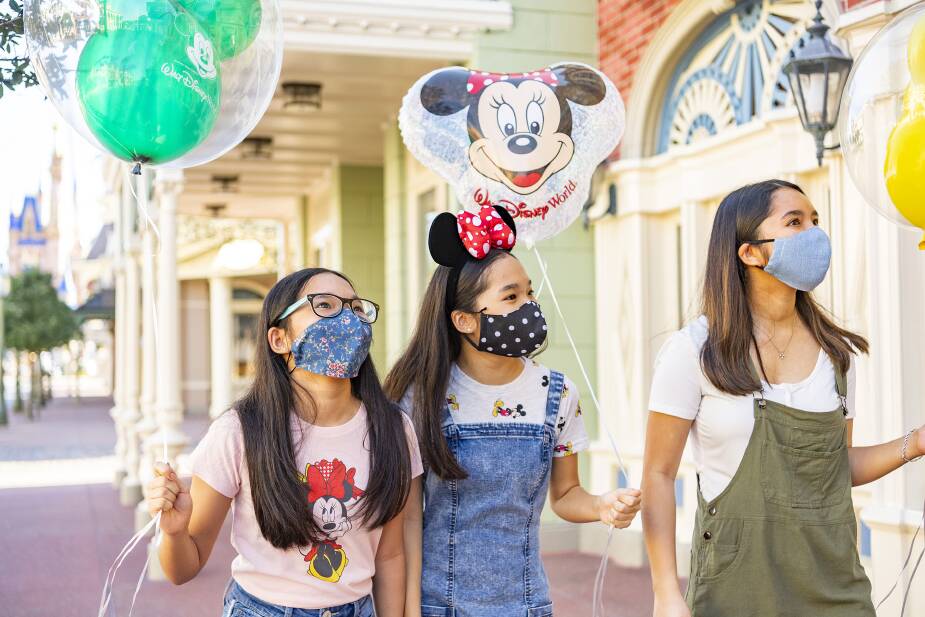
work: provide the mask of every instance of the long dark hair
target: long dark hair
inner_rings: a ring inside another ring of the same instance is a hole
[[[448,284],[452,281],[451,268],[438,265],[425,292],[414,333],[408,346],[386,378],[384,388],[390,399],[398,401],[412,388],[411,408],[423,460],[429,471],[444,479],[463,479],[468,476],[456,459],[448,445],[441,429],[444,410],[447,404],[445,397],[452,364],[458,358],[463,342],[460,334],[453,325],[445,305]],[[469,260],[459,269],[454,310],[476,313],[481,309],[476,306],[476,298],[487,289],[487,272],[498,259],[509,254],[503,251],[492,250],[483,260]]]
[[[770,214],[772,198],[779,189],[790,189],[805,194],[798,185],[781,180],[769,180],[737,189],[723,199],[714,220],[710,239],[702,297],[702,311],[708,322],[708,338],[702,349],[701,360],[704,372],[712,384],[720,390],[735,395],[746,395],[761,389],[761,385],[751,369],[750,350],[754,342],[752,313],[748,298],[748,271],[738,255],[738,249],[745,242],[757,240],[757,228]],[[796,311],[838,371],[847,372],[853,350],[868,353],[868,343],[864,338],[836,325],[830,314],[816,302],[810,292],[796,291]],[[763,374],[764,368],[759,355],[759,363]]]
[[[271,350],[266,334],[272,326],[286,327],[288,319],[274,325],[274,320],[300,296],[301,291],[310,279],[322,273],[334,274],[351,283],[343,274],[322,268],[309,268],[289,275],[276,283],[263,300],[255,359],[255,377],[249,391],[234,405],[241,423],[253,504],[262,535],[276,548],[284,549],[313,545],[326,538],[314,519],[307,500],[307,487],[299,480],[290,421],[297,401],[296,384],[291,377],[286,357]],[[367,411],[367,441],[370,453],[370,473],[358,511],[364,526],[381,527],[401,512],[410,489],[411,476],[408,444],[400,412],[383,393],[372,359],[368,357],[351,383],[353,394],[364,403]],[[305,392],[305,398],[313,405],[310,392]]]

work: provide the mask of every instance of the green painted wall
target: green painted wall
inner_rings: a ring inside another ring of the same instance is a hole
[[[470,66],[478,69],[510,72],[541,68],[550,64],[567,60],[575,60],[597,65],[597,31],[596,2],[591,0],[513,0],[513,29],[508,32],[493,32],[480,35]]]
[[[383,194],[383,168],[376,166],[359,166],[341,165],[339,172],[338,200],[340,205],[340,224],[342,259],[342,269],[353,281],[359,294],[384,306],[386,283],[384,261],[385,250]],[[374,325],[373,357],[381,372],[385,365],[385,328],[382,321]]]

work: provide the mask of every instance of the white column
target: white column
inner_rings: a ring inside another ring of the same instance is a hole
[[[141,445],[139,441],[137,426],[142,417],[140,412],[139,401],[140,321],[140,284],[137,258],[134,250],[129,250],[124,261],[126,291],[124,304],[125,328],[123,332],[125,342],[124,346],[123,367],[125,376],[123,382],[123,406],[119,415],[125,428],[126,454],[125,458],[126,474],[120,493],[120,502],[124,505],[135,505],[141,498],[141,488],[138,472]]]
[[[278,223],[277,228],[277,249],[278,253],[277,257],[278,265],[278,280],[283,278],[289,274],[292,270],[291,265],[289,245],[288,227],[286,223]]]
[[[695,306],[704,275],[709,237],[709,226],[707,209],[697,202],[683,202],[680,209],[681,231],[682,305],[682,322],[698,314]]]
[[[118,237],[121,249],[121,260],[124,291],[122,305],[122,354],[118,370],[122,372],[119,421],[122,426],[124,445],[124,458],[126,474],[120,489],[120,500],[123,505],[133,505],[142,497],[137,473],[140,448],[136,426],[141,417],[139,406],[139,357],[140,351],[139,328],[139,303],[140,283],[138,275],[137,248],[135,244],[134,222],[136,217],[137,202],[133,195],[137,193],[130,184],[135,178],[131,177],[124,181],[119,212],[121,216]]]
[[[176,458],[188,442],[188,438],[182,431],[183,412],[180,385],[179,285],[177,274],[177,254],[176,221],[177,200],[182,188],[182,172],[171,170],[158,170],[155,187],[158,201],[158,224],[160,236],[160,247],[157,266],[157,288],[158,346],[155,407],[158,430],[149,437],[149,443],[159,460],[163,458],[163,449],[166,444],[168,461],[176,468]]]
[[[143,231],[141,256],[142,266],[142,342],[141,357],[142,373],[141,399],[140,403],[142,418],[136,427],[140,441],[144,445],[138,467],[138,475],[142,488],[154,477],[153,466],[158,456],[157,448],[149,438],[158,429],[155,404],[157,371],[156,367],[158,342],[156,338],[155,319],[156,268],[155,259],[156,243],[153,229],[148,228]],[[144,501],[140,500],[136,512],[136,529],[143,527],[150,519]],[[149,208],[150,217],[156,216]]]
[[[114,352],[114,361],[113,406],[110,411],[110,417],[114,420],[116,434],[115,455],[115,464],[113,486],[119,489],[127,473],[126,458],[127,445],[124,427],[121,417],[123,397],[124,365],[123,361],[125,345],[125,299],[126,291],[124,271],[124,246],[122,242],[124,191],[120,190],[116,195],[110,197],[110,204],[114,212],[115,233],[114,270],[115,305],[113,342]]]
[[[210,298],[211,381],[211,396],[210,415],[213,419],[229,408],[233,399],[232,377],[233,369],[232,346],[233,329],[231,308],[232,294],[231,278],[226,277],[214,277],[209,280]]]

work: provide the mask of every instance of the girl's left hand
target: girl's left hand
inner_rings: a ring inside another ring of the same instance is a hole
[[[618,489],[618,490],[598,496],[598,510],[600,521],[610,526],[622,529],[629,527],[641,507],[642,499],[642,492],[637,489]]]

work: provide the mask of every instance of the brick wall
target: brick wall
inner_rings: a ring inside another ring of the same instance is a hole
[[[620,91],[624,101],[628,101],[635,71],[649,43],[659,28],[680,0],[599,0],[598,7],[599,45],[600,64],[603,72],[611,78]]]
[[[599,57],[601,70],[615,83],[623,98],[624,102],[628,104],[635,72],[652,38],[680,0],[598,0],[598,23]],[[610,158],[614,159],[619,158],[619,147]]]
[[[864,5],[872,4],[881,0],[842,0],[842,5],[844,10],[848,10]]]

